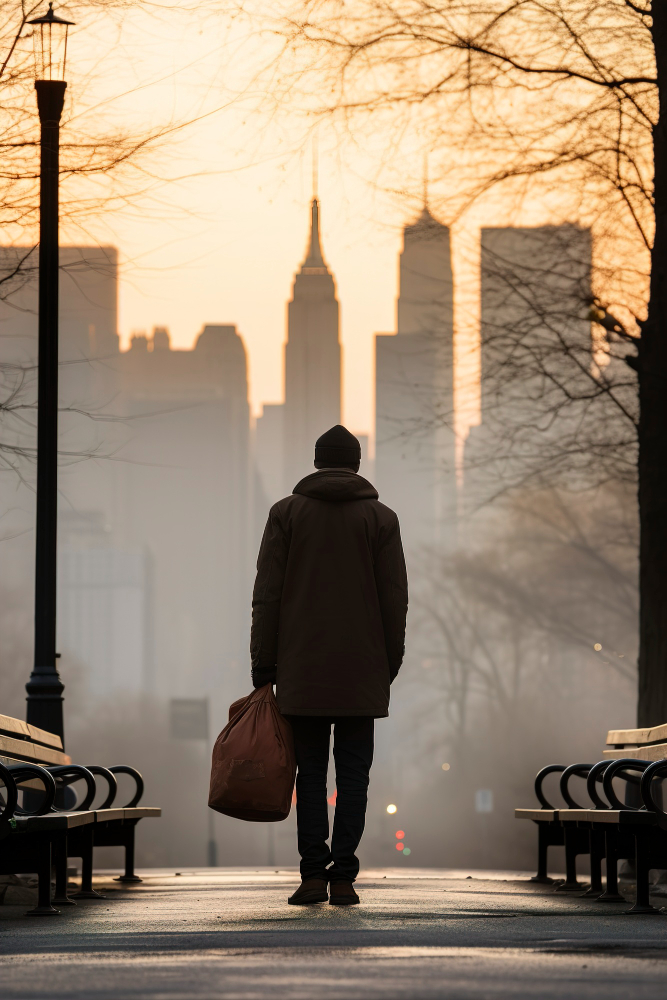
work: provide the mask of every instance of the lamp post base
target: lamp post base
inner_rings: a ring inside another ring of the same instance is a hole
[[[30,680],[26,685],[27,697],[27,708],[26,721],[33,726],[62,737],[64,733],[63,716],[63,695],[64,687],[57,671],[53,666],[48,674],[37,669],[33,671]]]

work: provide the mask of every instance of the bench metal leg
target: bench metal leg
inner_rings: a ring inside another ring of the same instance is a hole
[[[547,859],[547,854],[549,843],[548,833],[543,823],[538,823],[538,866],[536,875],[531,878],[529,881],[546,884],[551,884],[555,881],[548,876]]]
[[[618,891],[618,839],[616,831],[612,828],[605,831],[606,875],[606,889],[598,898],[597,902],[610,902],[625,901],[623,896]]]
[[[38,848],[37,874],[38,878],[38,905],[26,914],[36,916],[57,915],[61,912],[51,904],[51,876],[52,862],[51,841],[45,840]]]
[[[562,892],[579,891],[585,888],[585,884],[577,881],[576,865],[577,847],[576,841],[578,830],[569,824],[564,826],[565,853],[566,861],[566,881],[557,886],[555,892]]]
[[[134,869],[135,847],[135,832],[136,824],[132,822],[132,826],[128,824],[124,845],[125,849],[125,873],[114,880],[126,883],[141,883],[143,880],[135,874]]]
[[[649,875],[651,867],[650,849],[649,845],[642,835],[638,833],[636,837],[636,858],[637,888],[636,901],[634,906],[625,912],[629,914],[658,914],[661,912],[650,904],[649,891]]]
[[[82,872],[81,887],[79,891],[73,894],[73,899],[86,898],[106,898],[104,895],[94,890],[92,885],[93,867],[93,828],[91,824],[82,839],[81,857],[82,859]]]
[[[67,833],[55,838],[53,842],[52,858],[55,869],[56,877],[55,895],[52,901],[59,905],[76,905],[75,901],[68,896],[67,891],[67,863],[68,859],[67,846]]]
[[[590,855],[591,883],[589,889],[581,895],[586,896],[592,896],[597,897],[603,894],[602,873],[602,860],[605,855],[605,839],[604,832],[596,829],[591,829],[590,834]]]

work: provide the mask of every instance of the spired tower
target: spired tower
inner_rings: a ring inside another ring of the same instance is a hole
[[[318,198],[312,199],[310,240],[306,258],[294,281],[292,299],[288,305],[288,338],[285,347],[285,392],[284,425],[285,487],[289,492],[300,479],[312,472],[315,440],[326,430],[341,421],[341,347],[339,339],[339,310],[334,279],[323,258],[320,241]]]

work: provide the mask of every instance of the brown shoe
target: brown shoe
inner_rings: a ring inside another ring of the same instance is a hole
[[[326,880],[315,878],[303,880],[298,889],[288,899],[288,903],[294,905],[304,905],[318,903],[327,901],[328,897]]]
[[[359,904],[360,900],[351,882],[347,881],[338,881],[330,883],[330,895],[329,902],[333,905],[350,905]]]

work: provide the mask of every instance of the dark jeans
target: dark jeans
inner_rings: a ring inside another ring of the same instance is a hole
[[[374,718],[370,717],[338,717],[290,716],[294,737],[297,767],[296,789],[297,800],[298,847],[301,858],[300,870],[302,879],[315,878],[354,882],[359,870],[359,862],[355,854],[364,830],[370,767],[373,759]],[[331,728],[334,725],[334,754],[337,790],[331,850],[328,846],[329,830],[326,787]]]

